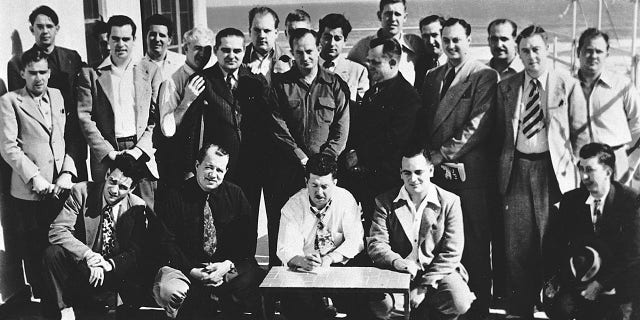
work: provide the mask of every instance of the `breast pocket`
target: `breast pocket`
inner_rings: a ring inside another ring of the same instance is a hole
[[[336,107],[335,102],[332,98],[326,97],[319,97],[317,102],[315,106],[315,111],[319,119],[326,123],[332,123],[334,116]]]

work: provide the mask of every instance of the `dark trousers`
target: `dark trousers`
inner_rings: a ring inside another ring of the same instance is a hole
[[[34,297],[39,298],[42,296],[43,279],[42,260],[44,250],[49,245],[48,236],[49,229],[51,224],[60,211],[64,203],[65,199],[52,199],[48,197],[44,200],[38,201],[23,200],[12,197],[13,202],[16,214],[21,217],[22,241],[26,246],[22,256],[24,263],[27,280],[31,286]]]
[[[573,319],[588,320],[626,320],[631,319],[632,309],[632,302],[622,301],[615,296],[600,295],[595,301],[590,301],[583,298],[579,293],[583,289],[569,288],[567,289],[561,289],[551,301],[547,305],[545,312],[551,320],[569,320]]]

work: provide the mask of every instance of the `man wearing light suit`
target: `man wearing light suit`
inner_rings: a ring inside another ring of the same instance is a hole
[[[91,169],[93,181],[104,181],[109,162],[114,160],[118,154],[127,153],[137,159],[144,158],[149,171],[147,177],[140,182],[138,191],[149,207],[153,208],[154,179],[159,178],[154,155],[155,150],[152,144],[152,134],[155,123],[157,95],[162,76],[157,66],[149,61],[133,61],[131,54],[133,50],[136,28],[135,23],[127,16],[115,15],[108,20],[110,55],[96,68],[83,68],[78,81],[78,114],[82,131],[89,145],[91,153]]]
[[[579,131],[586,128],[586,104],[579,85],[570,75],[560,73],[550,68],[547,56],[547,37],[544,29],[538,26],[529,26],[522,31],[516,40],[525,70],[501,82],[498,87],[496,109],[497,116],[496,141],[504,140],[499,157],[498,178],[499,191],[504,203],[505,242],[507,262],[507,313],[512,316],[528,319],[533,319],[533,306],[538,300],[545,269],[542,253],[546,238],[550,213],[558,209],[553,205],[558,202],[562,193],[578,187],[579,179],[575,164]]]
[[[491,276],[490,256],[491,222],[490,214],[493,201],[496,197],[492,187],[494,179],[493,162],[490,145],[490,133],[493,122],[495,92],[497,84],[497,73],[486,65],[474,60],[469,55],[471,25],[462,19],[450,18],[443,25],[442,35],[444,51],[448,58],[448,64],[427,71],[422,91],[423,106],[418,115],[415,127],[417,143],[429,150],[435,167],[434,182],[445,189],[453,192],[461,198],[466,244],[462,260],[471,275],[469,285],[478,298],[472,307],[472,319],[481,319],[487,316],[489,311]],[[450,176],[446,170],[448,164],[464,165],[465,179]]]
[[[16,213],[20,219],[23,227],[22,234],[27,236],[23,240],[27,245],[24,256],[27,278],[33,290],[34,297],[41,297],[41,265],[42,253],[47,244],[47,233],[49,225],[59,210],[66,194],[72,185],[72,178],[77,174],[74,162],[67,151],[64,136],[66,116],[63,96],[59,90],[47,87],[50,74],[46,53],[37,48],[32,48],[23,54],[21,60],[22,69],[21,74],[26,84],[23,88],[7,93],[0,98],[0,154],[12,169],[10,187],[10,192]]]

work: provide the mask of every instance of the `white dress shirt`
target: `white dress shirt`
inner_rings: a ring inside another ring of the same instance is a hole
[[[531,89],[531,80],[534,79],[525,72],[524,87],[522,92],[521,99],[518,110],[519,118],[519,125],[516,145],[516,149],[521,152],[526,154],[530,154],[547,152],[549,148],[546,119],[548,116],[548,108],[547,104],[548,92],[547,87],[548,83],[548,71],[545,71],[541,76],[537,78],[539,85],[538,89],[540,94],[539,101],[544,116],[542,120],[545,124],[543,128],[530,138],[526,137],[523,132],[524,127],[522,121],[525,115],[525,111],[526,105],[529,100],[529,93]]]

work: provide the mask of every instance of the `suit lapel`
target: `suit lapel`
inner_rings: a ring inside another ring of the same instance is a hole
[[[548,72],[547,89],[547,106],[546,110],[548,114],[545,117],[545,124],[548,129],[550,122],[551,117],[552,119],[552,114],[557,110],[561,111],[561,109],[557,109],[567,102],[563,100],[566,91],[563,82],[558,81],[558,75],[554,72]],[[552,130],[548,130],[549,133]]]
[[[49,133],[49,129],[46,124],[43,116],[40,110],[38,105],[32,96],[27,92],[26,88],[22,88],[18,97],[20,102],[20,107],[28,114],[41,124],[44,129]]]
[[[468,80],[471,70],[473,61],[467,61],[461,68],[456,75],[448,90],[440,101],[434,117],[433,132],[435,132],[443,123],[453,111],[456,107],[458,102],[471,84]],[[441,91],[443,80],[445,76],[445,72],[442,72],[442,74],[438,76]],[[443,68],[443,71],[447,71],[449,68]]]
[[[98,77],[97,81],[100,85],[109,102],[113,112],[116,113],[113,109],[115,105],[115,99],[113,93],[113,88],[110,73],[110,69],[104,69],[98,70]],[[108,67],[111,68],[111,66]]]
[[[228,88],[226,83],[226,79],[224,79],[224,76],[220,68],[219,63],[216,63],[213,68],[212,73],[212,78],[213,88],[212,88],[215,93],[224,99],[230,104],[234,104],[234,100],[230,90]]]
[[[101,224],[102,202],[102,191],[105,183],[101,183],[97,184],[93,183],[87,186],[87,202],[84,214],[86,245],[93,249]]]
[[[64,101],[60,95],[52,95],[49,91],[49,96],[51,109],[53,128],[54,132],[59,130],[63,132],[65,128],[66,114],[64,108]]]
[[[147,123],[138,123],[138,121],[143,121],[144,117],[139,116],[145,113],[145,108],[150,108],[151,96],[150,87],[148,84],[150,83],[149,76],[149,69],[146,64],[141,61],[141,62],[133,66],[134,87],[135,107],[134,105],[135,110],[136,122],[138,128],[147,128]]]
[[[410,242],[413,237],[411,234],[412,232],[413,217],[408,205],[405,200],[401,200],[393,204],[398,206],[396,208],[394,211],[397,218],[407,238]]]
[[[506,93],[507,96],[505,106],[506,118],[511,125],[511,129],[513,133],[513,142],[515,145],[518,134],[520,113],[520,103],[522,98],[523,90],[524,76],[524,72],[521,73],[512,77],[514,80],[510,84]]]

